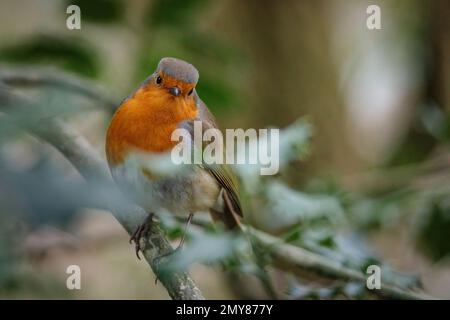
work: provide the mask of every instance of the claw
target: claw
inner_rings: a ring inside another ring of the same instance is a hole
[[[130,245],[133,241],[135,244],[135,252],[138,259],[141,260],[139,253],[139,251],[143,251],[142,250],[140,242],[141,238],[143,238],[149,230],[153,221],[153,218],[154,214],[150,213],[146,220],[139,226],[136,229],[131,236],[129,241]]]
[[[139,253],[139,252],[141,249],[139,244],[137,242],[135,245],[135,250],[136,258],[137,256],[138,260],[141,260]]]

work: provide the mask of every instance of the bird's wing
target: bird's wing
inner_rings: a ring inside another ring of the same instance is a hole
[[[202,164],[202,167],[211,174],[224,191],[223,197],[226,213],[243,217],[243,214],[241,204],[238,193],[238,186],[236,178],[229,168],[226,164],[214,164],[212,165]],[[182,127],[188,130],[193,138],[194,126],[194,121],[201,121],[203,131],[212,128],[218,129],[214,118],[204,103],[197,97],[197,105],[199,109],[199,114],[196,120],[191,121],[187,121],[182,124]],[[204,146],[203,144],[202,149],[203,150]],[[229,216],[224,218],[230,218]]]
[[[231,202],[232,207],[233,213],[243,217],[243,215],[239,197],[238,193],[238,189],[235,177],[226,165],[222,164],[223,165],[204,166],[207,171],[216,179],[220,186],[224,189],[227,194],[225,195],[229,200],[223,200],[226,202]]]

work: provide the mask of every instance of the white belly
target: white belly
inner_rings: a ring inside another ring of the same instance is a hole
[[[180,215],[184,216],[199,211],[206,211],[215,206],[219,196],[220,188],[214,178],[208,173],[199,167],[194,165],[190,166],[186,170],[162,177],[153,178],[144,174],[141,167],[134,164],[130,164],[125,162],[125,164],[113,167],[111,167],[111,172],[114,179],[126,195],[130,197],[139,205],[149,212],[157,213],[166,210],[176,215]]]

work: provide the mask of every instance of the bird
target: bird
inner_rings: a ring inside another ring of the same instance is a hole
[[[184,242],[187,229],[195,213],[205,211],[210,213],[214,221],[222,222],[226,228],[233,230],[239,227],[243,214],[238,188],[237,179],[226,164],[208,165],[204,163],[188,165],[188,170],[176,171],[164,174],[155,174],[147,166],[137,165],[126,160],[138,154],[161,155],[170,153],[177,143],[171,139],[172,132],[179,128],[185,128],[189,133],[193,143],[194,121],[200,121],[202,129],[218,129],[215,118],[198,94],[196,88],[199,78],[199,71],[191,64],[178,58],[166,57],[160,60],[155,71],[133,92],[120,103],[113,116],[107,129],[105,149],[108,163],[112,177],[120,189],[148,213],[148,218],[131,234],[130,243],[135,242],[135,251],[138,258],[141,250],[140,240],[148,231],[155,215],[164,210],[186,219],[185,231],[177,248],[181,248]],[[205,146],[195,146],[201,148]]]

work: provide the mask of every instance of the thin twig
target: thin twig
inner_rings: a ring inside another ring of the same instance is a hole
[[[83,96],[96,102],[96,107],[111,112],[116,109],[120,101],[118,98],[112,98],[106,95],[106,90],[93,83],[54,69],[30,67],[10,67],[3,65],[0,68],[0,81],[6,85],[16,88],[36,88],[48,87],[57,89],[82,96]]]

